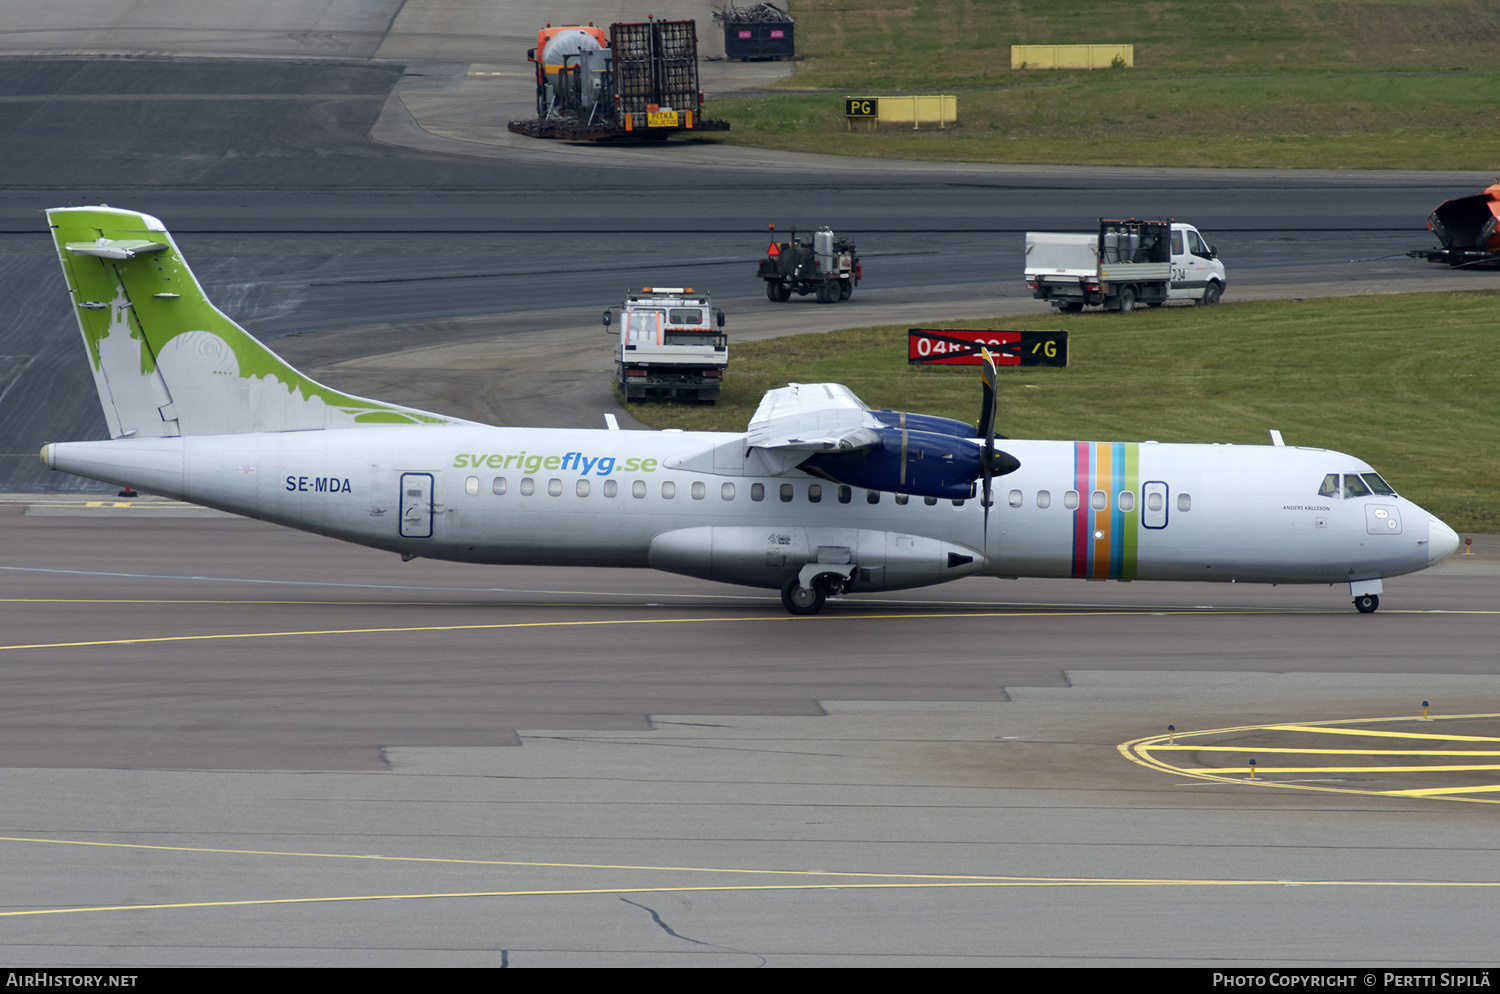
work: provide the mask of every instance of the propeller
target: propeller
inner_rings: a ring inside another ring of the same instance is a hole
[[[981,373],[983,385],[983,393],[980,416],[976,432],[985,440],[981,463],[983,522],[983,535],[986,554],[988,553],[988,521],[993,499],[992,481],[995,474],[995,462],[994,429],[996,401],[996,367],[993,357],[986,347],[981,352],[982,362]]]

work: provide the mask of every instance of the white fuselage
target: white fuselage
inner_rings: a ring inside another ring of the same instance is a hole
[[[969,575],[1317,583],[1355,582],[1419,570],[1453,552],[1458,537],[1445,525],[1403,497],[1318,495],[1326,476],[1372,472],[1364,462],[1338,452],[1294,447],[1004,440],[1021,469],[996,480],[987,531],[980,500],[933,500],[843,486],[796,471],[772,476],[738,434],[475,427],[400,426],[50,444],[42,455],[50,467],[406,555],[482,563],[647,567],[772,588],[807,562],[852,564],[852,591],[918,586]]]

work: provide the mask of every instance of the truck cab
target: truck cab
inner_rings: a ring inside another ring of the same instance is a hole
[[[648,288],[628,293],[620,309],[618,337],[615,349],[616,379],[625,400],[632,403],[653,396],[691,398],[710,405],[718,399],[728,356],[723,312],[712,306],[710,295],[687,288]],[[604,327],[608,333],[613,322],[612,308],[603,314]]]
[[[1227,283],[1225,267],[1218,259],[1216,249],[1208,245],[1196,228],[1187,224],[1173,222],[1171,232],[1171,254],[1172,276],[1168,297],[1172,300],[1192,300],[1203,305],[1217,305]]]

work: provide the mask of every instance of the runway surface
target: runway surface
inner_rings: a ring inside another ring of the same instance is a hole
[[[58,18],[56,5],[21,3],[0,28],[0,263],[0,491],[0,749],[1,957],[26,965],[905,965],[1490,966],[1500,877],[1492,803],[1500,799],[1500,689],[1494,645],[1500,562],[1493,548],[1387,584],[1377,615],[1356,615],[1345,589],[979,580],[835,603],[816,618],[788,618],[773,595],[648,572],[457,566],[398,558],[154,499],[129,501],[44,471],[31,453],[44,441],[102,436],[102,422],[39,209],[104,200],[162,216],[218,303],[295,363],[342,388],[498,423],[596,426],[613,404],[598,313],[629,285],[670,280],[712,287],[739,337],[1038,310],[1018,282],[1023,231],[1085,229],[1102,213],[1171,214],[1202,226],[1231,267],[1229,299],[1495,285],[1496,275],[1455,274],[1392,256],[1427,243],[1425,212],[1490,180],[1470,174],[1109,171],[860,163],[704,145],[603,149],[518,142],[502,122],[530,99],[522,53],[537,22],[639,17],[628,5],[422,2],[278,0],[242,24],[234,13],[171,1]],[[846,306],[771,305],[748,274],[770,223],[828,224],[858,237],[869,279]],[[759,86],[761,69],[711,64],[725,89]]]

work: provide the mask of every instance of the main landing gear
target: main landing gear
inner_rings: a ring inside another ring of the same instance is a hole
[[[814,578],[808,586],[802,586],[797,577],[791,577],[782,585],[781,594],[783,605],[789,613],[797,615],[812,615],[821,610],[825,603],[827,595],[826,584],[821,577]]]
[[[781,592],[783,605],[789,613],[797,615],[810,615],[818,613],[824,605],[828,596],[836,596],[847,591],[851,583],[855,565],[807,564],[796,576],[790,577],[782,584]]]

